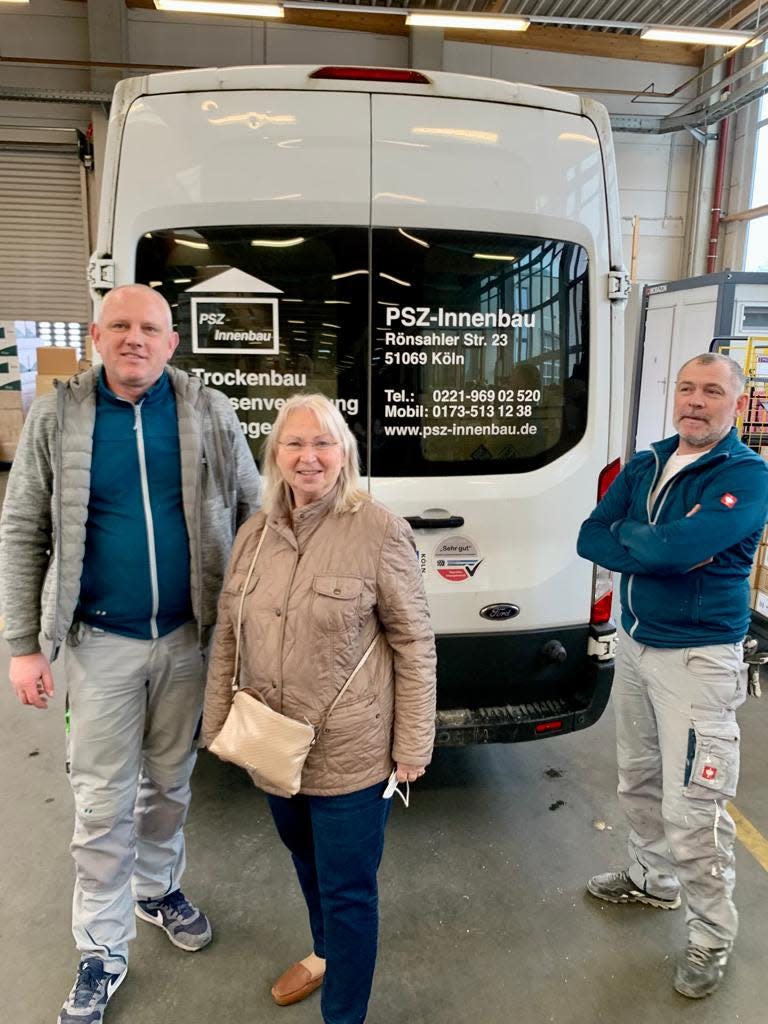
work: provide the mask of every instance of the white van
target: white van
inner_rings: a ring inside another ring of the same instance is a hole
[[[116,89],[109,131],[97,249],[89,268],[94,295],[135,280],[156,287],[172,303],[182,343],[173,361],[229,395],[256,455],[282,401],[297,390],[320,390],[336,401],[359,440],[366,486],[413,525],[439,643],[438,743],[519,741],[583,728],[598,719],[608,700],[613,668],[610,578],[575,555],[576,531],[618,469],[622,423],[624,274],[613,153],[607,113],[599,103],[546,89],[452,74],[373,68],[284,66],[195,70],[125,80]]]

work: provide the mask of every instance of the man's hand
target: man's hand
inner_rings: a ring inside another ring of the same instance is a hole
[[[48,705],[48,698],[53,696],[54,692],[53,678],[48,660],[41,652],[33,654],[12,657],[10,661],[9,678],[17,696],[22,704],[34,706],[41,709],[46,709]]]

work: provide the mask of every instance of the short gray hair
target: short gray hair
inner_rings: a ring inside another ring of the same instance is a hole
[[[731,376],[735,392],[738,396],[744,391],[745,385],[745,377],[742,368],[738,362],[722,353],[706,352],[691,358],[683,364],[678,372],[678,380],[684,369],[692,363],[698,363],[704,365],[720,364],[727,366]]]
[[[335,512],[355,511],[371,497],[360,488],[359,458],[357,441],[337,407],[325,396],[319,393],[299,393],[290,397],[281,408],[263,447],[263,461],[262,470],[264,478],[263,506],[268,515],[291,509],[290,491],[277,464],[277,453],[278,439],[288,417],[294,410],[307,409],[314,414],[323,431],[332,435],[342,448],[343,456],[338,491],[334,507]]]

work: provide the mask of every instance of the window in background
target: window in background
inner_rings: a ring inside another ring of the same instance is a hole
[[[755,157],[752,189],[749,206],[754,207],[768,204],[768,94],[761,97],[758,115],[758,126],[756,136]],[[768,271],[768,217],[762,217],[748,222],[746,253],[744,269],[748,271]]]

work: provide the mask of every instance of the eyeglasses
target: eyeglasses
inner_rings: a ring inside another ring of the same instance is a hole
[[[314,442],[303,442],[296,440],[292,440],[287,442],[277,442],[290,453],[298,453],[303,452],[307,447],[317,453],[327,452],[334,447],[338,445],[338,441],[321,440]]]

